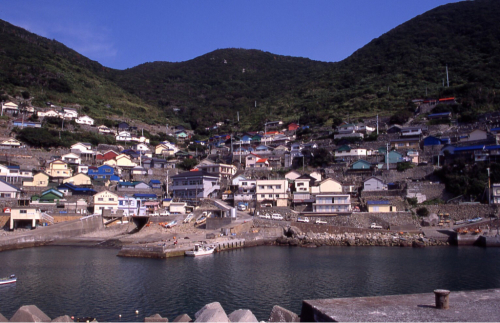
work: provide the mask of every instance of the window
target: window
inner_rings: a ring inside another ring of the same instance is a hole
[[[271,198],[274,196],[271,194],[268,195],[270,199]]]
[[[379,212],[379,206],[374,206],[373,209],[374,212]]]
[[[11,197],[11,193],[0,193],[0,197],[10,198]]]
[[[188,181],[186,180],[184,181],[182,181],[182,185],[188,185]]]
[[[276,189],[281,189],[281,185],[276,185]]]
[[[261,198],[265,198],[265,194],[261,194]]]
[[[259,184],[259,189],[264,189],[265,187],[266,186],[260,185]]]
[[[104,201],[104,199],[102,198],[98,198],[99,203],[100,202]]]
[[[266,188],[271,189],[273,188],[272,185],[267,185],[269,186]]]
[[[20,212],[19,210],[20,214],[27,214],[27,210],[20,210]]]

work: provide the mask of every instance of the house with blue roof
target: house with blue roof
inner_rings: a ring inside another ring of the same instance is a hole
[[[383,212],[396,212],[397,210],[396,206],[392,205],[391,201],[383,200],[374,200],[370,201],[367,201],[367,204],[368,212],[372,213]]]
[[[3,180],[0,179],[0,200],[5,200],[16,199],[20,197],[21,190],[15,186],[12,185]]]
[[[96,168],[91,168],[89,167],[87,175],[93,179],[93,180],[98,179],[109,179],[112,177],[111,176],[115,175],[115,169],[111,166],[107,165],[103,165]]]
[[[69,192],[73,196],[78,195],[82,195],[91,196],[97,193],[98,192],[92,189],[92,188],[76,186],[70,183],[63,183],[57,187],[57,190],[65,194],[66,196]]]
[[[396,151],[390,151],[387,158],[387,154],[383,156],[386,164],[388,159],[389,164],[393,164],[404,161],[403,158],[402,154]]]
[[[151,179],[149,182],[149,186],[154,189],[161,189],[162,185],[161,181],[156,179]]]
[[[423,145],[424,147],[429,146],[435,146],[447,144],[451,143],[450,138],[438,138],[434,136],[429,136],[423,139]]]

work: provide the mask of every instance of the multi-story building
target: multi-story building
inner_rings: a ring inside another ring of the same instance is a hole
[[[316,196],[316,201],[313,205],[313,212],[318,213],[351,213],[351,203],[349,194],[320,194]]]
[[[218,175],[219,179],[230,179],[235,175],[237,170],[236,166],[225,164],[207,164],[203,165],[198,165],[197,167],[200,171],[204,171],[211,174],[216,175]]]
[[[195,199],[215,197],[218,193],[220,189],[219,180],[219,176],[215,174],[210,174],[203,171],[191,171],[178,174],[171,177],[173,185],[168,188],[172,193],[174,198],[191,199]]]
[[[258,203],[270,203],[277,206],[287,206],[288,195],[287,197],[288,184],[287,180],[257,180],[256,185],[256,199]]]
[[[112,213],[115,213],[118,208],[118,195],[111,192],[107,190],[105,190],[94,195],[94,212],[97,213],[102,213],[102,210],[106,209],[110,209]]]
[[[46,173],[53,178],[60,179],[68,178],[72,176],[73,174],[73,170],[69,167],[68,163],[65,162],[59,159],[52,161],[49,164],[47,170],[46,168]]]
[[[500,183],[494,183],[496,184],[492,184],[492,203],[496,204],[500,204]]]

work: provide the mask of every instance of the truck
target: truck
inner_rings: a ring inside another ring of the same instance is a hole
[[[377,223],[373,223],[370,225],[370,229],[383,229],[383,227],[379,225],[375,224]]]

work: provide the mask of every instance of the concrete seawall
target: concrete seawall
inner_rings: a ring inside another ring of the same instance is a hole
[[[61,223],[46,227],[41,227],[22,234],[3,237],[0,240],[0,251],[25,248],[30,247],[44,245],[54,241],[70,238],[103,229],[102,215],[95,215],[93,216],[89,216],[76,220]]]

